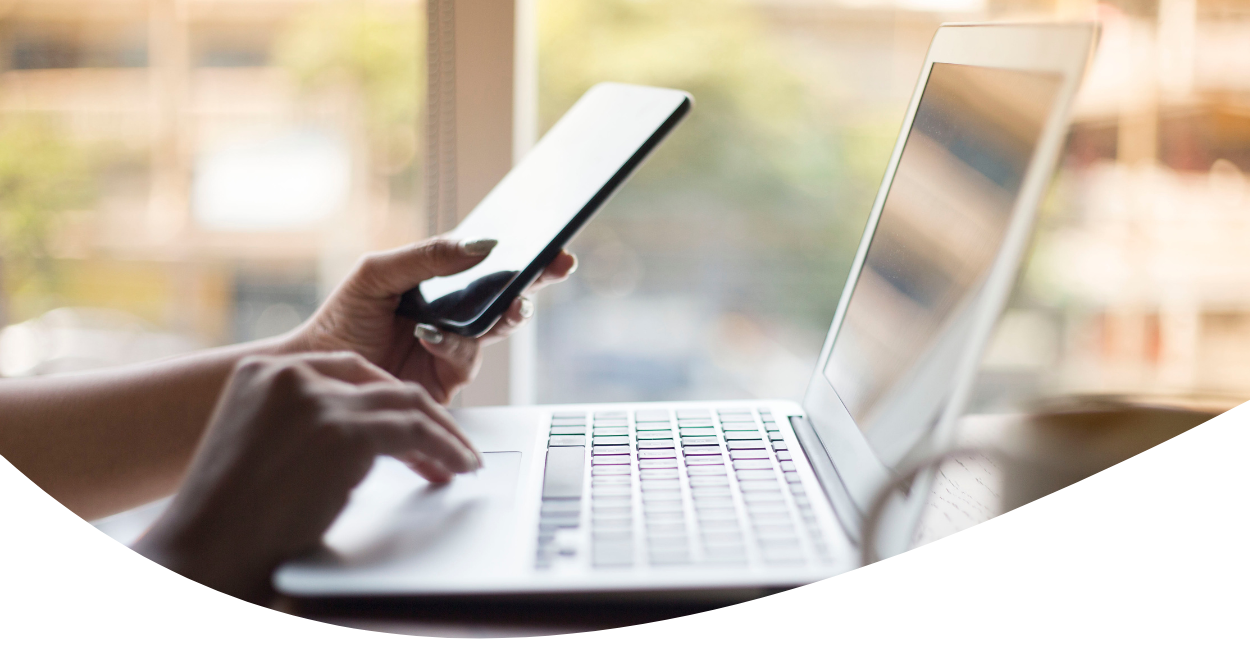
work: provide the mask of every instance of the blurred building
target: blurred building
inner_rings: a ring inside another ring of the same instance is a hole
[[[27,320],[56,305],[105,306],[136,314],[159,328],[190,335],[202,344],[217,344],[281,332],[311,313],[318,299],[362,252],[401,243],[424,235],[416,191],[416,116],[406,126],[406,136],[380,152],[371,97],[351,68],[350,36],[329,29],[309,46],[306,33],[327,21],[325,3],[309,0],[19,0],[0,3],[0,121],[37,118],[53,124],[98,164],[95,204],[57,228],[50,249],[56,261],[54,298],[9,288],[9,321]],[[423,89],[419,73],[425,50],[417,28],[419,1],[368,2],[374,23],[412,26],[409,42],[388,56],[410,59],[399,93],[409,92],[414,107]],[[311,66],[335,67],[335,56],[346,61],[341,75],[320,70],[315,84],[299,76]],[[284,61],[281,39],[294,40]]]
[[[1064,161],[1042,217],[1032,259],[987,358],[980,407],[1009,406],[1039,395],[1079,392],[1210,393],[1250,398],[1250,264],[1245,260],[1247,202],[1244,173],[1250,165],[1250,5],[1234,0],[783,0],[701,1],[543,0],[537,4],[542,122],[548,126],[591,82],[611,78],[692,88],[699,109],[575,243],[583,262],[577,278],[544,294],[538,327],[538,394],[541,401],[772,396],[797,398],[814,363],[931,35],[946,20],[1097,18],[1104,25],[1100,47],[1080,96]],[[7,321],[25,321],[61,307],[116,309],[201,345],[246,340],[281,331],[306,316],[359,253],[424,236],[419,126],[424,84],[424,10],[420,0],[11,0],[0,3],[0,127],[34,117],[46,120],[94,163],[94,198],[50,231],[46,282],[5,289]]]

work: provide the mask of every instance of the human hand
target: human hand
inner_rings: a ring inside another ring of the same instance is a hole
[[[271,591],[269,577],[278,564],[315,546],[347,501],[351,489],[363,479],[378,454],[392,455],[406,460],[428,478],[443,481],[480,467],[481,456],[446,411],[420,385],[402,382],[353,353],[321,353],[290,356],[247,358],[239,363],[221,395],[181,489],[165,513],[135,546],[136,551],[193,580],[240,598],[261,602]]]
[[[400,379],[420,383],[438,403],[447,404],[455,393],[474,378],[481,363],[481,346],[505,338],[533,314],[531,294],[544,286],[564,279],[577,267],[576,257],[563,250],[532,286],[514,302],[490,331],[476,339],[444,332],[426,331],[426,337],[420,340],[414,336],[415,321],[394,314],[402,293],[432,277],[449,275],[469,269],[486,258],[495,242],[487,240],[464,243],[441,239],[430,239],[409,246],[366,255],[311,319],[292,333],[287,351],[354,351]]]

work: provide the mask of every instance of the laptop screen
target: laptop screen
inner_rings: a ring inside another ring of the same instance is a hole
[[[999,250],[1025,175],[1063,78],[1056,74],[941,63],[933,64],[866,257],[823,372],[875,452],[887,465],[897,464],[933,424],[947,398],[953,376],[970,329],[974,299]]]

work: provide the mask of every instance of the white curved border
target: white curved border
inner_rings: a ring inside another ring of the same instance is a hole
[[[134,650],[253,648],[318,650],[465,649],[577,650],[704,649],[721,644],[728,649],[833,648],[991,649],[1156,647],[1198,649],[1247,643],[1246,613],[1250,605],[1246,463],[1250,456],[1250,406],[1243,405],[1142,455],[1023,508],[914,551],[832,579],[764,599],[690,617],[622,629],[554,637],[485,640],[423,639],[343,628],[297,618],[235,600],[173,574],[117,544],[46,495],[8,463],[0,458],[0,648],[15,650],[118,647]]]

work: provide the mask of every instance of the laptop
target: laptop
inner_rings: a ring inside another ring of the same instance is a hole
[[[1035,213],[1060,152],[1071,103],[1097,35],[1092,24],[946,24],[934,37],[822,351],[802,402],[761,400],[496,407],[456,410],[455,416],[486,458],[484,469],[444,485],[430,485],[394,459],[380,458],[325,536],[321,552],[283,564],[272,579],[279,592],[297,598],[570,595],[584,597],[730,595],[794,587],[857,567],[865,519],[881,487],[908,465],[946,446],[972,386],[981,354],[1013,283],[1029,240]],[[903,550],[930,489],[924,476],[896,499],[898,515],[879,535],[884,555]]]

